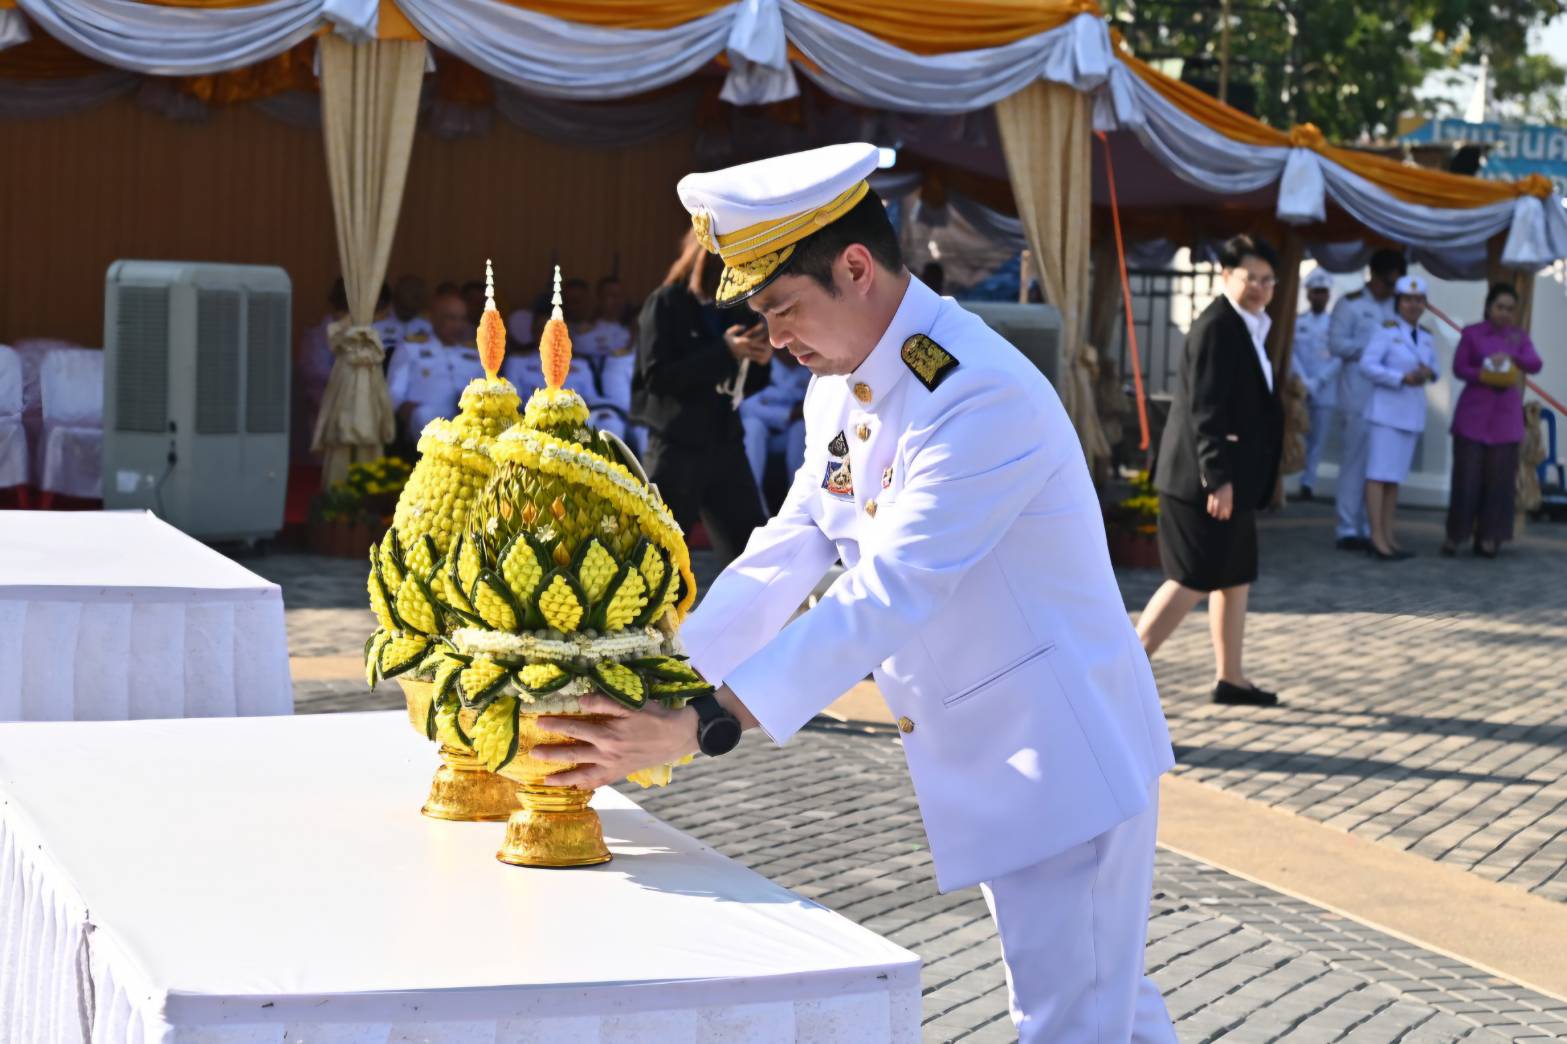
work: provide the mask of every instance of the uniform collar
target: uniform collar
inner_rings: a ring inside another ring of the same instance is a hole
[[[909,371],[901,356],[904,343],[915,334],[929,333],[940,310],[942,298],[912,274],[902,300],[887,328],[872,351],[854,372],[841,378],[851,398],[862,408],[875,412],[897,384]],[[863,385],[869,392],[869,401],[865,401],[858,390]]]

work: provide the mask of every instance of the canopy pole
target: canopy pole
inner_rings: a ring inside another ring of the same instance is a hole
[[[1146,452],[1150,446],[1146,393],[1143,381],[1134,321],[1128,270],[1118,204],[1117,192],[1110,146],[1106,133],[1100,130],[1097,135],[1103,145],[1123,303],[1127,338],[1131,356],[1131,362],[1140,433],[1139,450]]]

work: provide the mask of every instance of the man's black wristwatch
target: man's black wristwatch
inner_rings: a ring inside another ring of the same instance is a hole
[[[698,717],[697,733],[700,752],[710,757],[716,757],[730,752],[738,745],[743,731],[740,721],[722,706],[712,693],[692,699],[689,705],[696,710]]]

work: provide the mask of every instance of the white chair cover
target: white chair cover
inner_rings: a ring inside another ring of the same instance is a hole
[[[0,489],[23,485],[28,481],[27,435],[22,421],[23,403],[23,379],[21,358],[10,346],[0,345]]]
[[[102,497],[102,452],[103,358],[101,350],[70,348],[51,351],[44,357],[40,371],[43,423],[43,456],[39,489],[80,498]]]
[[[43,358],[53,350],[80,347],[72,342],[45,338],[25,338],[17,341],[13,347],[20,359],[22,369],[23,423],[31,453],[29,461],[29,483],[37,485],[42,474],[43,460],[41,368]]]

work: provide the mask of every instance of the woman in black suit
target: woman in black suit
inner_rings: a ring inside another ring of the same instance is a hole
[[[744,450],[743,430],[730,393],[743,359],[749,361],[743,394],[750,395],[767,385],[772,350],[763,324],[744,325],[756,316],[745,309],[720,312],[712,304],[722,267],[688,231],[679,256],[662,285],[649,296],[638,319],[637,365],[633,380],[633,419],[650,429],[644,463],[651,479],[681,526],[688,531],[701,519],[722,566],[742,551],[752,531],[767,521]]]
[[[1242,648],[1249,587],[1257,575],[1256,513],[1273,495],[1282,445],[1283,411],[1265,344],[1271,321],[1265,311],[1276,283],[1274,255],[1265,243],[1238,235],[1224,244],[1220,256],[1223,292],[1193,324],[1187,336],[1179,382],[1156,460],[1154,483],[1160,497],[1159,546],[1166,581],[1153,596],[1139,619],[1138,633],[1150,658],[1186,615],[1206,595],[1210,598],[1209,618],[1216,663],[1215,703],[1270,706],[1278,701],[1276,695],[1253,686],[1242,669]]]

